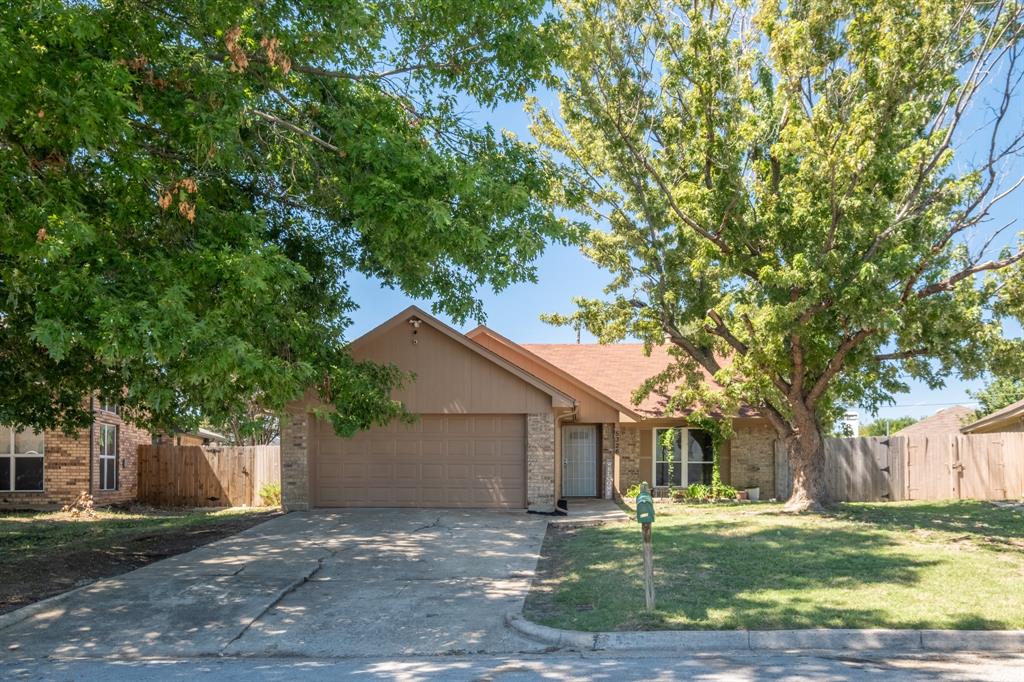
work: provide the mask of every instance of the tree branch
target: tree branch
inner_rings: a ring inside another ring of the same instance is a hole
[[[887,361],[907,359],[929,354],[929,348],[922,347],[917,349],[888,353],[876,354],[874,357],[875,360],[881,362]]]
[[[286,129],[301,135],[314,142],[320,146],[341,156],[346,155],[345,151],[321,138],[315,134],[300,127],[290,122],[268,113],[257,110],[250,110],[250,112],[258,117],[275,125]]]
[[[923,298],[949,290],[959,282],[975,274],[986,271],[1000,270],[1010,266],[1024,258],[1024,249],[1011,256],[1000,260],[991,260],[984,263],[974,265],[958,272],[944,280],[929,285],[916,292],[916,298]]]
[[[714,309],[709,309],[706,314],[717,325],[713,327],[706,325],[705,330],[724,339],[729,345],[741,355],[746,355],[748,351],[747,345],[741,341],[728,329],[720,315]]]
[[[852,350],[875,331],[871,329],[864,329],[851,336],[846,337],[828,363],[825,369],[809,390],[806,397],[806,404],[812,408],[824,393],[830,381],[842,368],[846,357]]]

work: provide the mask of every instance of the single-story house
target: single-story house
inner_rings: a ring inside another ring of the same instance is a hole
[[[71,503],[84,491],[92,494],[95,504],[102,505],[130,501],[136,498],[138,469],[137,446],[151,443],[150,433],[122,420],[117,405],[89,400],[94,419],[91,425],[71,435],[58,431],[35,432],[0,426],[0,508],[11,509],[48,508]]]
[[[906,437],[919,436],[958,435],[961,431],[961,427],[976,413],[972,408],[961,405],[957,405],[940,410],[930,416],[890,434],[890,436],[901,436]]]
[[[966,434],[994,433],[999,432],[1024,432],[1024,400],[1020,400],[1004,407],[962,427],[961,431]]]
[[[363,431],[350,438],[338,437],[328,422],[313,415],[320,406],[312,396],[291,406],[282,431],[282,492],[284,505],[291,510],[315,507],[482,507],[552,511],[560,497],[619,497],[631,486],[645,480],[662,489],[710,481],[712,454],[709,434],[687,425],[686,415],[665,416],[666,396],[654,395],[633,406],[630,395],[646,380],[668,367],[670,356],[661,348],[646,356],[642,344],[518,344],[481,325],[465,335],[412,306],[353,342],[352,353],[358,359],[393,364],[416,377],[393,396],[419,417],[413,424],[395,423]],[[774,491],[774,429],[751,408],[732,416],[734,433],[721,452],[721,471],[725,482]],[[676,441],[670,455],[660,437],[665,429],[676,428]]]

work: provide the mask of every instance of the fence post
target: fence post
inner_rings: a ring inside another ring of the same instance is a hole
[[[950,470],[952,489],[952,494],[955,499],[962,499],[961,481],[962,475],[963,463],[961,455],[960,438],[955,435],[950,435],[950,459],[951,463]]]

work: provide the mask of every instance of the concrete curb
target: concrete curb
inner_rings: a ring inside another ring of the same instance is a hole
[[[1024,630],[993,631],[863,629],[749,630],[723,630],[602,632],[594,633],[560,629],[534,623],[519,613],[507,613],[505,621],[511,629],[528,638],[560,648],[600,651],[654,650],[669,649],[679,651],[712,651],[739,650],[762,651],[826,650],[839,651],[897,651],[901,652],[924,651],[991,652],[1024,653]]]
[[[96,581],[91,582],[36,602],[31,603],[13,611],[0,615],[0,632],[38,614],[53,608],[73,595],[93,585]]]

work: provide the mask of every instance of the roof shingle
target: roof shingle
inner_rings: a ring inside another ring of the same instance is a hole
[[[664,346],[654,346],[650,355],[645,355],[643,343],[621,343],[617,344],[518,344],[523,348],[572,375],[615,401],[625,405],[633,405],[632,395],[645,381],[661,372],[675,361]],[[669,395],[651,393],[635,408],[637,413],[648,418],[663,417]],[[758,416],[753,408],[743,406],[737,416],[746,417]],[[705,380],[714,384],[709,374],[704,372]]]
[[[927,435],[931,436],[945,434],[958,434],[965,421],[969,416],[974,414],[974,410],[968,406],[959,405],[943,409],[930,416],[889,435],[894,436],[922,436]]]

